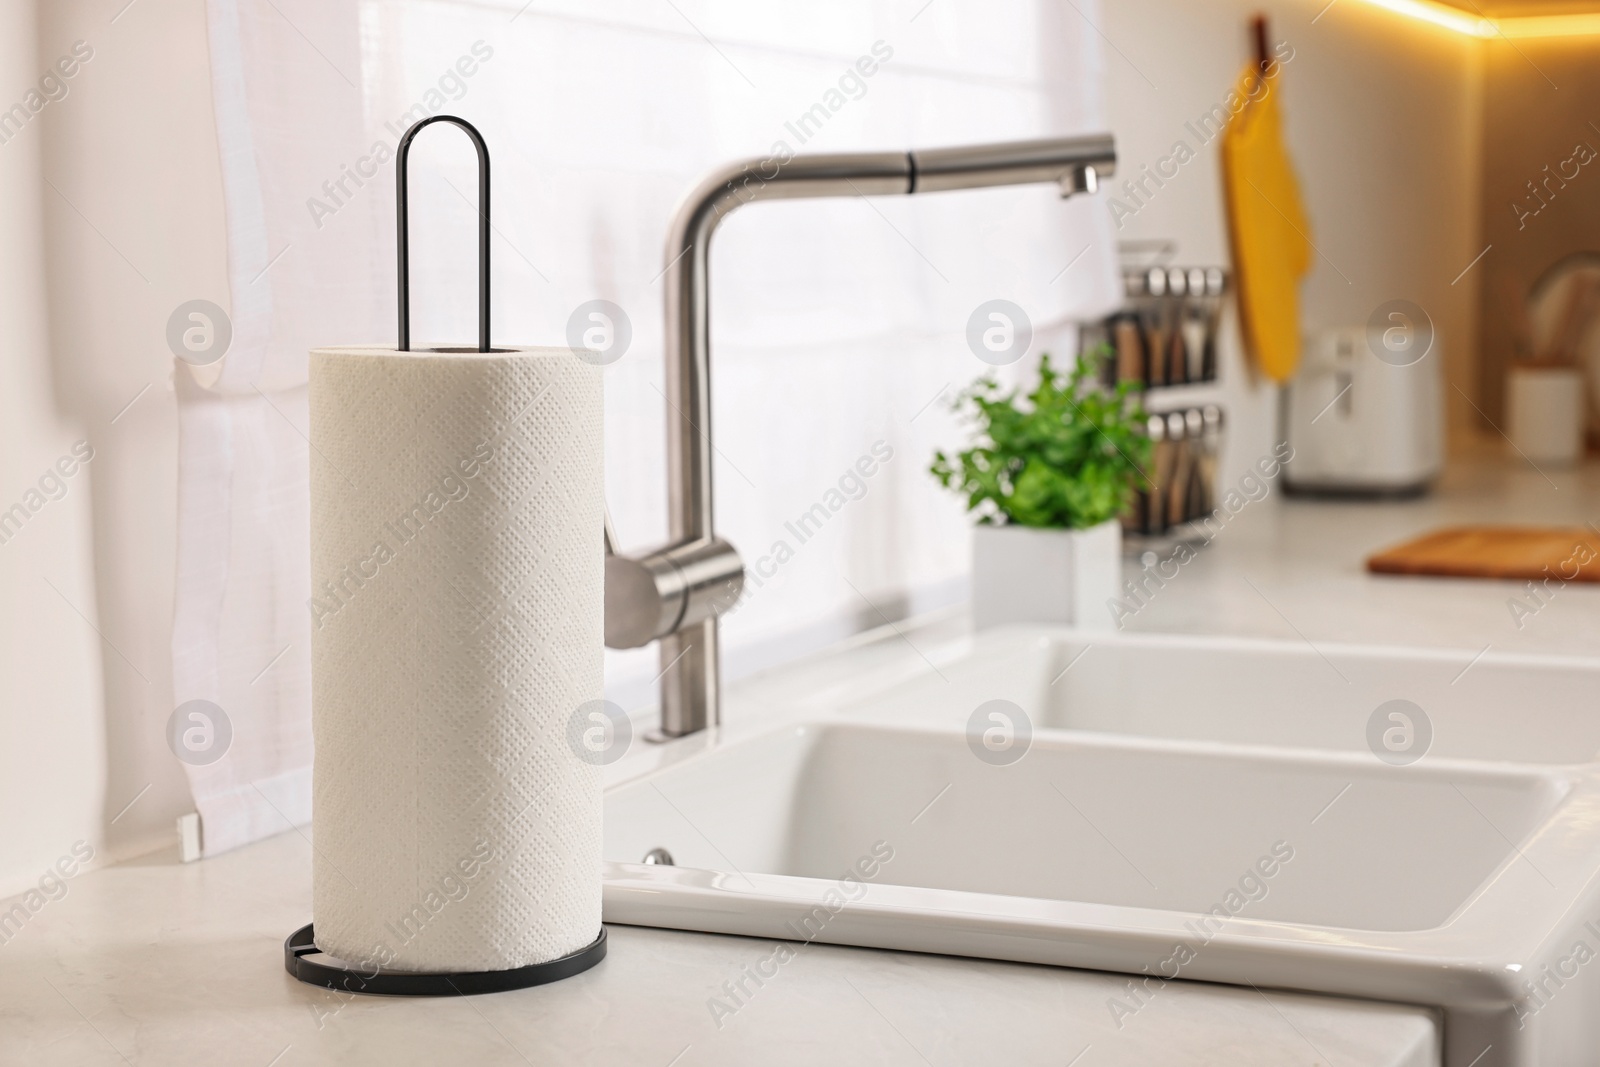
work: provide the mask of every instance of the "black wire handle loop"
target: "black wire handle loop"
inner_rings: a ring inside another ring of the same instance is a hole
[[[478,352],[490,352],[490,160],[486,145],[479,131],[464,119],[448,115],[437,115],[418,121],[407,130],[398,146],[396,163],[397,199],[398,321],[398,351],[410,351],[409,304],[409,266],[407,161],[411,143],[423,128],[435,122],[448,122],[460,128],[471,139],[478,156],[478,197],[479,337]]]

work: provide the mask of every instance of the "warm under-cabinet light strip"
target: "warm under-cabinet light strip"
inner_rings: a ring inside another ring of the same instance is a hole
[[[1495,24],[1490,20],[1474,16],[1459,9],[1429,0],[1364,0],[1368,3],[1408,17],[1428,22],[1469,36],[1486,37],[1496,36]]]
[[[1600,13],[1583,13],[1543,16],[1520,16],[1497,20],[1497,30],[1507,38],[1570,36],[1600,34]]]
[[[1461,34],[1486,39],[1499,37],[1522,38],[1592,35],[1600,34],[1600,13],[1587,13],[1533,16],[1517,16],[1494,19],[1481,17],[1433,0],[1363,0],[1367,3],[1404,16],[1424,21]]]

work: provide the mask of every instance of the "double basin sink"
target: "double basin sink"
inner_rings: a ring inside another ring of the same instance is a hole
[[[1091,968],[1133,975],[1115,1010],[1134,1014],[1170,980],[1197,980],[1425,1005],[1441,1014],[1446,1067],[1586,1063],[1600,1038],[1600,884],[1600,661],[1011,628],[971,636],[891,633],[735,689],[720,732],[635,749],[607,770],[605,918],[610,922]],[[656,849],[672,864],[642,862]]]

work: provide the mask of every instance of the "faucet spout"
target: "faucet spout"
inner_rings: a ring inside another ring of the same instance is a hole
[[[914,174],[911,192],[924,193],[1021,184],[1052,183],[1061,186],[1064,196],[1082,192],[1093,192],[1099,178],[1113,175],[1116,161],[1114,140],[1108,133],[1088,136],[921,150],[910,153]]]
[[[759,200],[918,194],[1018,184],[1056,183],[1063,196],[1095,192],[1101,179],[1114,174],[1116,159],[1112,136],[1093,135],[912,151],[800,155],[784,161],[750,160],[723,166],[704,178],[679,205],[670,228],[665,255],[665,348],[670,544],[636,559],[608,556],[606,610],[607,645],[633,648],[658,639],[661,657],[661,734],[670,738],[692,733],[719,722],[718,618],[742,593],[743,571],[736,551],[714,533],[709,336],[709,263],[711,239],[722,218],[740,206]]]

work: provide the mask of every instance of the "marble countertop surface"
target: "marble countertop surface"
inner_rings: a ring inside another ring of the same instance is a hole
[[[1519,582],[1367,574],[1364,560],[1375,552],[1449,525],[1491,524],[1587,527],[1600,538],[1600,523],[1600,464],[1589,463],[1574,469],[1539,468],[1503,454],[1503,442],[1478,444],[1470,461],[1451,465],[1431,494],[1410,500],[1372,501],[1287,498],[1276,483],[1265,498],[1246,505],[1126,622],[1126,629],[1151,632],[1212,633],[1300,640],[1458,648],[1477,651],[1600,655],[1600,583],[1555,583],[1540,607]],[[1532,615],[1511,612],[1513,597],[1537,609]],[[1130,561],[1123,577],[1134,578],[1140,568]]]
[[[1140,1006],[1123,975],[810,944],[773,979],[732,1003],[723,987],[773,948],[756,940],[612,925],[609,957],[594,970],[548,987],[448,1001],[347,997],[296,982],[283,971],[281,941],[310,917],[310,831],[294,831],[203,863],[180,865],[174,851],[79,875],[17,929],[0,926],[0,1062],[39,1065],[133,1064],[280,1067],[314,1064],[584,1064],[665,1067],[755,1063],[1007,1064],[1100,1067],[1141,1064],[1312,1065],[1414,1067],[1439,1062],[1439,1027],[1429,1010],[1188,982],[1170,982]],[[1545,472],[1489,454],[1450,469],[1435,493],[1418,500],[1378,503],[1285,499],[1278,488],[1246,507],[1128,621],[1135,630],[1591,655],[1600,650],[1600,587],[1562,586],[1520,627],[1507,602],[1523,591],[1514,583],[1371,576],[1362,567],[1368,553],[1443,525],[1469,522],[1600,523],[1600,467]],[[711,1011],[715,996],[739,1006],[719,1019]]]
[[[310,841],[294,831],[204,862],[184,865],[163,854],[77,876],[0,947],[0,1064],[287,1067],[362,1064],[472,1064],[490,1067],[562,1064],[692,1067],[699,1065],[878,1064],[917,1067],[980,1063],[1093,1067],[1163,1065],[1417,1067],[1438,1062],[1438,1025],[1428,1010],[1189,982],[1168,983],[1118,1026],[1108,1006],[1113,997],[1131,1005],[1126,977],[1094,972],[810,944],[730,1014],[714,1021],[709,1001],[774,946],[759,940],[612,925],[608,958],[587,973],[545,987],[470,998],[416,999],[341,995],[294,981],[283,970],[281,941],[310,916]]]

